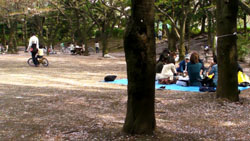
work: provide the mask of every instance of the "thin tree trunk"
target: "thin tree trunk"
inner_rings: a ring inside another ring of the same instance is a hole
[[[106,32],[105,34],[106,29],[105,28],[107,27],[103,27],[101,35],[102,43],[101,41],[102,45],[102,56],[105,56],[103,55],[108,54],[109,50],[108,52],[108,36]]]
[[[174,30],[172,28],[171,30],[168,37],[168,47],[170,51],[172,51],[176,52],[177,50],[176,46],[177,38]]]
[[[9,44],[8,52],[11,53],[16,53],[17,51],[15,37],[15,32],[17,24],[15,21],[10,21],[10,25],[9,29],[10,28],[9,38],[9,42],[8,46]]]
[[[244,19],[243,17],[244,23],[244,33],[247,38],[247,16],[244,12]]]
[[[180,29],[181,31],[180,38],[179,53],[180,60],[183,60],[185,56],[185,29],[186,25],[185,27],[186,21],[186,17],[183,17],[185,18],[181,21],[179,22],[181,23],[180,27],[181,25]]]
[[[28,47],[28,41],[27,28],[27,17],[25,14],[24,23],[24,37],[25,51],[26,51]]]
[[[217,97],[219,98],[223,98],[227,99],[231,101],[237,101],[239,100],[238,89],[237,68],[237,38],[234,34],[237,30],[237,21],[238,1],[236,0],[231,0],[227,1],[221,0],[217,0],[217,26],[218,48],[217,47],[218,54],[218,76]]]
[[[5,25],[3,25],[2,35],[2,39],[3,45],[6,49],[6,38]]]
[[[180,38],[179,53],[179,59],[182,60],[184,59],[185,55],[185,35],[186,23],[188,12],[189,4],[189,0],[183,0],[181,1],[182,9],[182,19],[180,19]]]
[[[208,16],[208,45],[211,49],[212,47],[213,55],[215,55],[215,51],[213,49],[213,39],[212,26],[212,20],[211,22],[212,18],[211,16]]]
[[[126,30],[124,42],[125,53],[127,66],[128,86],[128,91],[127,112],[124,126],[123,127],[123,131],[127,133],[134,134],[152,134],[154,130],[156,125],[155,116],[154,102],[155,96],[155,69],[151,68],[155,68],[156,56],[155,46],[154,27],[154,0],[132,0],[132,14]]]
[[[207,18],[205,15],[202,17],[202,21],[200,22],[202,22],[201,26],[201,30],[200,34],[204,34],[205,32],[205,31],[206,18]]]

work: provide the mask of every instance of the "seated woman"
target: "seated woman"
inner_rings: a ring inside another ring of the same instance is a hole
[[[202,81],[200,74],[201,76],[202,70],[202,65],[203,64],[199,63],[199,54],[195,52],[191,54],[190,61],[187,65],[188,72],[189,78],[190,86],[201,86],[201,79]]]
[[[166,63],[166,56],[163,55],[165,54],[161,54],[157,62],[156,63],[156,73],[161,73],[163,67]]]
[[[171,81],[175,80],[174,75],[177,73],[176,70],[174,63],[176,62],[172,61],[175,59],[171,58],[171,56],[168,56],[166,60],[166,64],[164,65],[162,70],[161,73],[157,73],[156,76],[156,80],[165,79],[165,78],[169,78],[170,82]]]

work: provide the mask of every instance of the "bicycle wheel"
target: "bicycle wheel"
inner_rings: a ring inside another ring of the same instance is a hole
[[[29,58],[27,62],[30,66],[34,66],[34,64],[32,58]]]
[[[49,64],[48,60],[46,58],[42,58],[41,63],[44,67],[47,67]]]

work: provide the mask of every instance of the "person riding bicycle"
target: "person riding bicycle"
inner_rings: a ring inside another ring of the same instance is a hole
[[[33,62],[35,65],[36,68],[38,65],[38,61],[36,57],[37,51],[38,53],[39,45],[39,41],[35,34],[33,32],[32,34],[32,38],[31,36],[29,40],[29,44],[27,50],[28,51],[32,52],[31,53],[32,58]]]

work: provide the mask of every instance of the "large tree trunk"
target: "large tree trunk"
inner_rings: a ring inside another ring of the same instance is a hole
[[[156,125],[155,116],[154,102],[155,96],[155,65],[156,59],[154,31],[154,0],[132,0],[132,14],[128,25],[126,30],[124,42],[126,61],[127,65],[128,87],[128,91],[127,112],[124,126],[123,127],[123,131],[127,133],[134,134],[152,134],[154,130]]]
[[[238,0],[228,0],[230,1],[222,0],[217,0],[217,25],[218,49],[217,47],[218,55],[218,76],[217,97],[219,98],[223,98],[227,99],[231,101],[239,101],[238,90],[237,67],[237,38],[234,34],[237,30],[237,18],[238,4]]]

